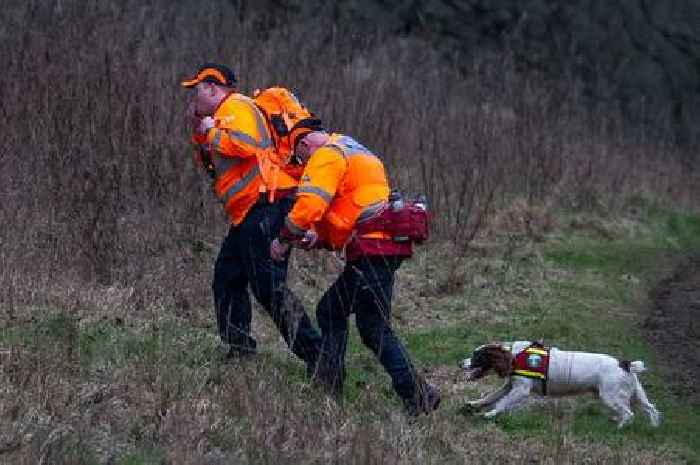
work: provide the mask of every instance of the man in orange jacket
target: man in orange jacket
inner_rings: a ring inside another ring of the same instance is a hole
[[[343,272],[318,303],[317,317],[322,333],[322,348],[316,376],[335,395],[342,394],[349,314],[355,313],[357,326],[363,342],[377,357],[392,380],[395,391],[402,399],[410,415],[428,413],[437,408],[440,400],[439,391],[418,376],[407,351],[395,335],[391,326],[391,303],[394,275],[402,261],[411,254],[410,244],[395,243],[386,231],[363,230],[361,225],[376,217],[386,208],[390,191],[383,164],[380,159],[366,148],[348,136],[319,131],[296,136],[295,153],[306,165],[296,196],[296,201],[278,237],[271,244],[270,255],[277,260],[283,260],[292,244],[310,247],[315,241],[332,250],[345,249],[347,261]]]
[[[249,334],[252,316],[248,287],[272,319],[292,351],[306,363],[309,374],[314,369],[319,355],[320,339],[301,303],[286,285],[288,255],[277,261],[270,260],[269,245],[282,226],[284,218],[291,207],[298,180],[290,174],[293,170],[278,169],[262,172],[275,148],[270,127],[263,114],[251,99],[237,92],[235,75],[228,67],[218,64],[209,63],[202,66],[192,79],[182,82],[183,86],[194,91],[189,110],[194,132],[193,138],[197,157],[212,178],[214,192],[222,202],[231,222],[230,230],[222,245],[215,264],[213,290],[218,327],[222,341],[230,346],[229,357],[256,352],[256,340]],[[272,195],[266,190],[269,185],[277,186]]]

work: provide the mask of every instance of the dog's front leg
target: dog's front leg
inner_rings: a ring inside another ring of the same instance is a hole
[[[531,384],[528,380],[518,380],[524,382],[514,382],[508,394],[496,402],[493,409],[484,414],[484,418],[491,418],[500,413],[515,409],[525,404],[530,392]]]
[[[511,382],[509,378],[500,388],[490,393],[483,397],[483,398],[467,402],[467,405],[474,408],[480,408],[488,406],[492,404],[500,399],[508,393],[511,387]]]

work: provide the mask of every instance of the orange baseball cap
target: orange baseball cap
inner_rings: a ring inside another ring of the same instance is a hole
[[[189,80],[182,81],[181,84],[183,87],[190,88],[195,86],[201,82],[211,82],[222,86],[233,87],[237,84],[237,80],[235,74],[231,69],[224,65],[213,63],[206,63],[200,67],[195,77]]]

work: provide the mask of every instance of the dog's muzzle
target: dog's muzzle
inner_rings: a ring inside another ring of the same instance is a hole
[[[467,381],[473,381],[478,379],[484,375],[485,371],[482,367],[474,367],[472,364],[472,358],[468,358],[463,360],[462,364],[462,368],[466,371],[466,377]]]

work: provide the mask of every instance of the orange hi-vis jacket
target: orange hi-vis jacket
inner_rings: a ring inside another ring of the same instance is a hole
[[[232,224],[237,225],[241,223],[250,209],[257,201],[262,191],[297,188],[299,172],[295,179],[293,168],[281,169],[271,161],[275,158],[275,148],[265,118],[250,98],[235,92],[228,95],[221,103],[213,115],[216,125],[207,132],[206,137],[196,135],[193,139],[200,149],[208,152],[215,174],[213,180],[213,190],[222,201]]]
[[[380,159],[348,135],[332,134],[328,142],[312,154],[303,173],[302,181],[298,189],[294,206],[285,221],[285,233],[297,238],[303,237],[308,229],[315,229],[323,242],[335,249],[341,249],[349,240],[357,222],[371,217],[385,207],[390,191],[384,167]]]

